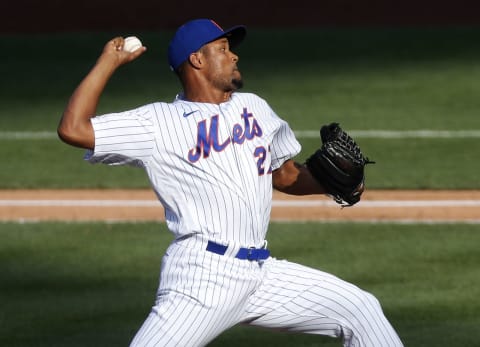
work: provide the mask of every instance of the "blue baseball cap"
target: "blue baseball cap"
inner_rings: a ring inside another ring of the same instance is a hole
[[[191,54],[199,50],[203,45],[216,40],[222,37],[226,37],[228,39],[231,49],[237,45],[243,40],[246,35],[246,27],[242,25],[235,26],[227,30],[223,30],[216,22],[210,19],[197,19],[188,22],[181,26],[176,32],[168,47],[168,59],[171,70],[176,70],[180,65],[188,59]]]

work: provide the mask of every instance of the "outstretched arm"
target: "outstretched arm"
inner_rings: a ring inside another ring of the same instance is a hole
[[[140,56],[147,48],[142,47],[133,52],[123,51],[124,38],[120,37],[116,37],[108,42],[104,47],[102,53],[94,66],[78,86],[71,96],[65,109],[57,130],[59,137],[65,142],[71,145],[88,149],[94,149],[95,142],[93,129],[90,120],[95,114],[99,99],[108,81],[115,71],[122,65],[132,61]]]
[[[272,176],[274,188],[282,192],[293,195],[325,194],[325,190],[313,177],[308,169],[303,165],[298,163],[293,160],[287,160],[281,167],[274,171]]]

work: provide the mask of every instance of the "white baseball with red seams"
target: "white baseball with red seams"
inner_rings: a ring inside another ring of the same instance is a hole
[[[161,278],[156,300],[150,314],[132,341],[131,346],[205,346],[227,329],[240,323],[290,331],[325,335],[344,338],[344,346],[397,347],[403,345],[383,313],[381,307],[375,297],[357,287],[330,274],[291,262],[270,257],[256,261],[235,258],[239,248],[264,247],[272,203],[272,172],[300,152],[301,147],[287,123],[278,117],[265,100],[253,94],[235,92],[227,102],[216,104],[185,101],[181,96],[171,103],[160,102],[146,105],[130,111],[100,116],[91,119],[95,134],[95,150],[86,154],[86,159],[93,163],[101,162],[112,165],[130,164],[144,168],[155,192],[164,207],[167,227],[176,236],[162,260]],[[207,251],[211,241],[226,249],[224,254]]]
[[[142,47],[142,43],[139,38],[138,38],[135,36],[129,36],[124,39],[124,43],[123,48],[124,51],[133,52],[138,49]]]

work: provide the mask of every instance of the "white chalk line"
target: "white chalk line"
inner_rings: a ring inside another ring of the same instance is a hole
[[[358,138],[371,138],[394,139],[417,138],[480,138],[480,130],[436,130],[424,129],[422,130],[405,130],[401,131],[389,130],[352,130],[347,132],[353,137]],[[302,130],[300,131],[295,131],[295,135],[299,138],[319,138],[319,130]]]
[[[35,200],[5,199],[0,201],[0,208],[7,208],[26,207],[30,208],[41,207],[58,208],[67,207],[90,208],[125,207],[132,208],[157,208],[161,209],[161,204],[155,200]],[[473,218],[449,219],[413,218],[361,218],[363,217],[345,219],[331,218],[308,218],[300,220],[296,218],[272,218],[272,222],[283,223],[304,223],[308,222],[319,223],[342,223],[391,224],[464,224],[480,225],[480,209],[479,211],[479,218]],[[469,207],[480,207],[480,200],[427,200],[413,201],[407,200],[403,201],[389,200],[367,201],[363,200],[352,208],[358,209],[367,208],[419,208],[424,207],[433,208],[450,207],[454,208]],[[326,200],[296,200],[292,201],[284,200],[273,200],[272,206],[282,208],[333,208],[340,209],[339,205],[332,201]],[[146,219],[142,218],[138,220],[130,218],[126,219],[120,218],[108,218],[101,220],[106,223],[132,223],[153,221],[153,219]],[[34,218],[22,217],[10,220],[11,222],[24,223],[37,223],[45,221],[40,218]],[[86,221],[78,220],[68,220],[67,223],[81,223]],[[159,220],[163,220],[159,215]]]
[[[280,218],[271,218],[271,223],[303,224],[307,223],[324,224],[349,224],[353,223],[358,224],[388,224],[411,225],[442,225],[449,224],[453,225],[457,224],[474,225],[480,225],[480,219],[471,218],[471,219],[464,218],[460,219],[434,219],[424,218],[420,219],[402,218],[384,218],[380,219],[376,218],[358,218],[338,219],[334,218],[314,219]],[[89,223],[99,221],[108,224],[122,224],[126,223],[131,224],[139,224],[155,222],[165,222],[161,217],[157,218],[151,218],[147,219],[143,218],[138,219],[130,218],[107,218],[99,220],[95,219],[77,219],[60,220],[64,223],[71,224]],[[5,223],[31,224],[47,222],[48,220],[40,218],[22,218],[0,220],[0,224]]]
[[[349,134],[356,138],[371,138],[394,139],[417,138],[480,138],[480,130],[439,130],[424,129],[420,130],[348,130]],[[0,140],[47,140],[58,139],[57,133],[52,131],[0,131]],[[306,138],[319,138],[319,130],[298,130],[294,133],[299,139]]]
[[[480,206],[480,200],[402,200],[380,200],[376,201],[363,201],[354,206],[358,208],[367,207],[365,208],[380,207],[390,207],[394,208],[403,207],[455,207]],[[332,201],[314,200],[279,201],[275,200],[271,206],[277,207],[322,207],[339,206],[338,204]],[[479,215],[480,217],[480,210]]]
[[[0,131],[0,139],[3,140],[43,140],[58,139],[58,136],[56,132],[48,131]]]
[[[7,207],[161,207],[161,204],[155,200],[62,200],[49,200],[45,199],[33,200],[27,199],[23,200],[19,199],[4,199],[0,201],[0,206]],[[354,208],[370,208],[429,207],[480,207],[480,200],[380,200],[376,201],[363,201],[357,204]],[[339,205],[332,201],[324,200],[273,200],[272,207],[301,207],[305,208],[312,207],[338,207]]]
[[[271,222],[280,223],[294,223],[296,224],[301,223],[340,224],[349,224],[353,223],[358,224],[390,224],[413,225],[427,225],[450,224],[457,224],[480,225],[480,219],[430,219],[426,218],[418,219],[402,218],[396,219],[384,218],[386,219],[370,218],[360,218],[338,219],[333,218],[317,219],[310,219],[300,220],[288,218],[272,218]]]
[[[152,200],[31,200],[9,199],[4,200],[0,200],[0,206],[25,207],[161,207],[160,201]]]
[[[411,225],[438,225],[453,224],[480,225],[480,219],[410,219],[406,218],[402,219],[379,219],[375,218],[365,219],[361,218],[355,219],[312,219],[304,220],[285,218],[272,218],[271,223],[303,224],[307,223],[324,224],[388,224]],[[141,224],[155,222],[163,222],[162,218],[154,219],[133,219],[108,218],[100,220],[102,223],[111,224],[122,224],[126,223],[131,224]],[[5,223],[32,224],[43,223],[49,220],[38,218],[16,218],[18,219],[0,220],[0,224]],[[70,220],[62,220],[63,223],[70,224],[76,224],[89,223],[99,221],[90,219],[86,220]]]

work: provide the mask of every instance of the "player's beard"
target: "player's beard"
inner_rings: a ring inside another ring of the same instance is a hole
[[[239,71],[237,69],[236,72],[228,76],[225,76],[217,75],[212,78],[212,82],[213,86],[217,89],[219,89],[227,93],[233,92],[243,87],[243,80],[241,75]]]
[[[243,80],[240,75],[239,77],[233,77],[229,80],[226,80],[222,82],[219,82],[215,83],[216,87],[224,91],[225,92],[234,92],[242,88],[243,86]]]
[[[240,78],[233,78],[232,81],[233,91],[241,89],[243,86],[243,80],[240,76]]]
[[[235,68],[235,76],[232,77],[231,83],[233,87],[233,91],[240,89],[243,87],[243,81],[242,76],[238,68]]]

